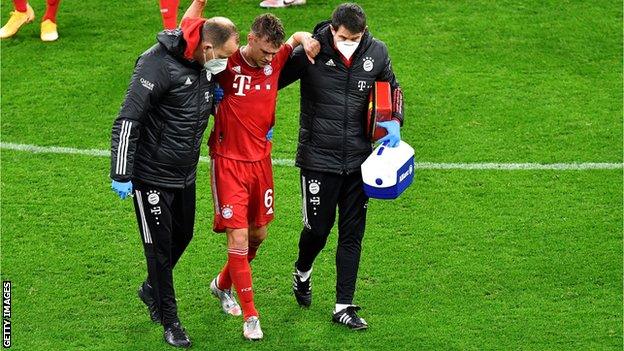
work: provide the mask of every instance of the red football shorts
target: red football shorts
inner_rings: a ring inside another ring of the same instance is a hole
[[[213,156],[211,164],[211,181],[215,214],[213,228],[214,232],[225,232],[226,228],[235,229],[264,226],[274,219],[274,198],[272,165],[270,155],[262,160],[253,162],[239,161],[217,156]]]

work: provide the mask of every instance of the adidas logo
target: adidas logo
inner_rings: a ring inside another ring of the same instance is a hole
[[[266,215],[269,215],[274,213],[273,207],[271,207],[266,213]]]
[[[241,68],[240,66],[236,66],[232,68],[233,71],[239,74],[241,73]]]
[[[187,77],[187,78],[184,84],[187,85],[191,85],[192,83],[191,79],[189,78],[191,77]]]
[[[336,66],[333,60],[334,59],[331,59],[325,63],[327,64],[325,65],[329,66],[334,67]]]

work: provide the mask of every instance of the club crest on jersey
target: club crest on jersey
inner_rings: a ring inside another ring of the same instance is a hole
[[[221,214],[224,219],[228,219],[232,218],[233,214],[233,209],[231,205],[225,205],[222,207]]]
[[[363,69],[368,72],[372,71],[374,67],[374,59],[370,57],[366,57],[362,59],[364,60]]]
[[[265,66],[264,67],[264,73],[266,76],[270,76],[273,72],[273,70],[271,66],[272,65],[267,65]]]

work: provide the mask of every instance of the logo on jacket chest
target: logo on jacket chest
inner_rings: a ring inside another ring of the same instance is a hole
[[[234,78],[232,88],[236,90],[235,95],[238,96],[246,96],[246,92],[250,90],[260,90],[264,89],[267,90],[271,90],[271,84],[252,84],[252,77],[245,75],[237,74]]]
[[[374,67],[374,59],[370,57],[364,57],[363,59],[364,63],[363,64],[363,69],[368,72],[372,71]]]
[[[361,91],[368,90],[372,88],[371,84],[370,86],[366,81],[359,80],[361,81],[358,81],[357,86],[360,92]]]

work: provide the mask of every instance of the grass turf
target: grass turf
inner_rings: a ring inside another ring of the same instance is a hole
[[[200,165],[196,235],[175,273],[181,317],[198,349],[466,349],[622,349],[622,171],[418,171],[413,187],[395,202],[371,202],[356,300],[372,329],[355,334],[328,323],[333,302],[335,233],[314,267],[314,306],[309,310],[298,309],[290,292],[290,274],[300,227],[297,169],[276,166],[276,219],[254,265],[255,288],[266,340],[249,345],[240,338],[241,321],[225,318],[208,292],[208,283],[225,259],[225,238],[210,233],[212,212],[206,164]],[[361,2],[368,14],[370,31],[388,44],[397,75],[404,88],[407,114],[403,137],[418,150],[418,160],[437,162],[622,162],[622,2],[528,1]],[[150,323],[134,292],[146,271],[130,201],[121,202],[108,190],[108,159],[78,156],[29,154],[2,150],[2,279],[13,280],[13,343],[16,350],[73,349],[168,349],[161,340],[161,329]],[[99,1],[63,2],[60,7],[58,43],[40,43],[37,24],[25,27],[16,38],[1,42],[1,140],[7,142],[108,149],[111,123],[119,108],[136,56],[153,43],[160,24],[156,1],[108,1],[105,9]],[[280,93],[274,157],[293,158],[296,142],[298,94],[295,86]],[[283,19],[288,33],[310,28],[329,15],[337,1],[312,1],[305,7],[273,11]],[[232,17],[244,35],[254,16],[263,12],[254,1],[209,2],[208,12]],[[2,7],[3,20],[10,10],[10,2]],[[40,16],[44,4],[31,2]]]

